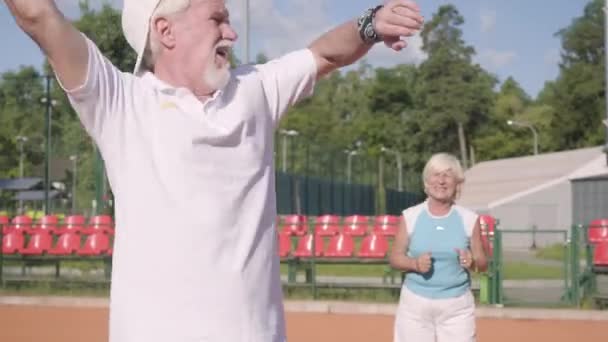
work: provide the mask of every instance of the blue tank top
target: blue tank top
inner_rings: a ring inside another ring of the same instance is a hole
[[[425,274],[421,274],[414,272],[409,272],[406,276],[405,286],[411,291],[423,297],[435,299],[458,297],[470,289],[470,273],[460,265],[456,248],[463,250],[469,248],[471,235],[477,218],[477,214],[460,206],[453,205],[448,214],[441,216],[435,216],[430,213],[427,202],[407,209],[403,213],[409,237],[409,245],[408,256],[415,258],[427,252],[431,253],[432,263],[431,270]]]

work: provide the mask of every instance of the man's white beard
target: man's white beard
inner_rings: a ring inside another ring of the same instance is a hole
[[[228,63],[221,67],[218,67],[213,59],[207,65],[203,78],[206,84],[213,90],[218,90],[222,89],[227,85],[230,80],[231,75],[230,71],[230,67]]]

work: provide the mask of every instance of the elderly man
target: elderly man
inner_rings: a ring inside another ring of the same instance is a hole
[[[276,216],[273,159],[273,130],[289,106],[312,94],[315,80],[362,57],[375,43],[383,41],[390,49],[401,50],[407,45],[403,39],[420,29],[423,20],[415,3],[405,0],[393,0],[374,8],[326,33],[305,49],[293,52],[263,65],[229,69],[229,52],[237,37],[230,23],[224,0],[124,0],[123,29],[125,36],[138,55],[134,74],[121,73],[105,58],[94,44],[72,26],[61,14],[52,0],[5,0],[20,27],[42,48],[86,129],[98,146],[106,163],[108,177],[115,195],[117,228],[115,237],[110,314],[110,342],[250,341],[255,342],[286,341],[275,224]]]

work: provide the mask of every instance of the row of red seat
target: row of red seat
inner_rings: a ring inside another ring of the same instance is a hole
[[[608,219],[596,219],[591,222],[588,228],[587,235],[589,243],[593,246],[593,262],[595,266],[608,267]]]
[[[340,216],[334,215],[324,215],[313,218],[311,223],[305,215],[286,215],[279,218],[278,224],[280,232],[284,233],[288,235],[302,236],[307,234],[309,230],[309,224],[314,227],[315,234],[321,236],[332,236],[341,233],[353,236],[363,236],[371,231],[381,235],[390,236],[396,235],[399,224],[399,217],[391,215],[382,215],[371,218],[366,216],[358,215],[347,216],[343,220]]]
[[[329,242],[326,247],[323,236],[315,235],[314,239],[315,247],[314,255],[317,257],[338,258],[346,258],[353,257],[375,259],[385,258],[389,249],[389,244],[387,239],[384,235],[373,233],[364,237],[361,242],[359,250],[355,252],[355,245],[353,237],[347,234],[339,233],[330,238]],[[313,253],[312,249],[313,237],[313,233],[299,238],[295,250],[291,250],[293,246],[291,236],[284,233],[279,234],[279,257],[285,258],[290,256],[304,258],[312,257]]]
[[[591,222],[588,228],[588,241],[593,244],[603,242],[608,242],[608,219],[596,219]]]
[[[601,242],[594,245],[594,249],[593,262],[596,266],[608,267],[608,241],[603,241],[605,242]]]
[[[98,232],[110,234],[114,234],[114,223],[111,216],[105,215],[93,216],[87,221],[84,216],[78,215],[68,216],[61,223],[57,216],[51,215],[43,217],[36,221],[32,220],[29,216],[16,216],[11,220],[6,216],[0,216],[0,225],[2,228],[2,234],[6,235],[10,233],[15,232],[22,234],[33,234],[40,231],[44,231],[55,234],[61,234],[70,232],[78,234],[92,234]]]
[[[106,233],[96,232],[87,236],[83,239],[81,235],[70,232],[61,235],[54,241],[53,235],[45,231],[37,232],[30,236],[27,242],[24,234],[14,231],[2,237],[2,254],[7,255],[39,256],[46,255],[66,256],[71,255],[89,256],[112,255],[113,250],[110,237]]]

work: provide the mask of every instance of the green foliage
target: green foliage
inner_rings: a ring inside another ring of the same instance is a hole
[[[556,33],[562,39],[562,60],[560,65],[561,71],[559,76],[555,82],[548,85],[549,89],[542,100],[554,108],[554,114],[550,123],[551,137],[557,149],[568,149],[601,144],[604,139],[605,126],[600,123],[605,116],[605,74],[604,21],[603,0],[593,0],[588,3],[582,16],[574,19],[571,25]]]

